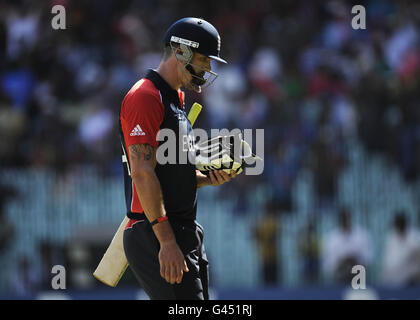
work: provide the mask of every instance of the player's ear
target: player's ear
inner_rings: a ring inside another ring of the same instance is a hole
[[[191,60],[193,56],[193,51],[187,46],[183,44],[177,44],[174,51],[176,59],[185,63],[189,63]]]
[[[173,52],[175,56],[178,55],[182,56],[183,54],[183,50],[182,52],[181,48],[177,47],[178,48],[175,48]]]
[[[176,43],[171,42],[168,46],[168,47],[170,51],[170,53],[175,55],[178,54],[182,54],[182,52],[180,52],[179,45]]]

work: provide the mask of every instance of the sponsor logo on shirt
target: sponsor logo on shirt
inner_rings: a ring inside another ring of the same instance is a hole
[[[145,133],[141,128],[139,124],[131,131],[130,136],[144,136],[145,134]]]

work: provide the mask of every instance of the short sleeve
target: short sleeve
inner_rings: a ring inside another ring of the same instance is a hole
[[[164,117],[164,108],[160,100],[151,93],[145,92],[137,92],[127,96],[123,103],[122,109],[121,118],[125,139],[127,146],[146,143],[158,148],[159,143],[156,138]]]

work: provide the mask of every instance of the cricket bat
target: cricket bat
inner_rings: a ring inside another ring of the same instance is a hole
[[[129,221],[129,218],[125,217],[121,223],[104,255],[93,273],[94,277],[105,284],[112,287],[116,286],[126,270],[128,266],[128,262],[125,255],[123,244],[123,236],[125,227]],[[198,116],[202,109],[201,105],[194,102],[188,115],[188,119],[193,127]]]

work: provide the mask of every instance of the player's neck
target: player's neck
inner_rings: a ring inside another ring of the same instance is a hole
[[[177,74],[178,73],[174,72],[174,66],[170,65],[169,61],[162,61],[159,66],[158,65],[157,71],[162,78],[169,84],[169,86],[175,90],[178,90],[181,86],[182,85],[178,78]]]

